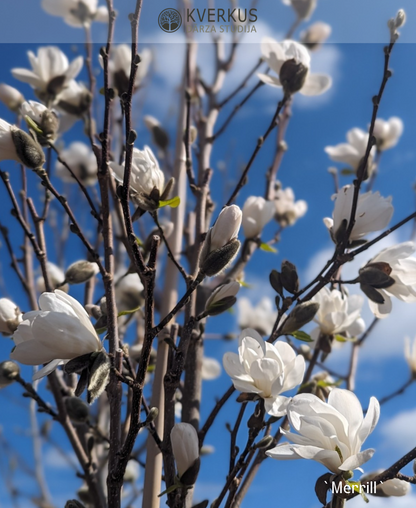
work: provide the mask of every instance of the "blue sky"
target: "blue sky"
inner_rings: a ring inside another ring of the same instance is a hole
[[[312,70],[330,73],[335,83],[327,94],[317,98],[295,97],[293,112],[287,135],[288,150],[278,175],[284,186],[293,188],[297,198],[307,200],[309,208],[307,215],[283,233],[277,255],[258,251],[246,273],[246,280],[252,287],[241,292],[256,302],[264,295],[273,296],[266,283],[269,271],[278,267],[283,259],[288,259],[298,266],[303,285],[311,280],[331,253],[332,245],[321,218],[331,215],[333,183],[327,170],[331,164],[323,148],[344,141],[347,130],[353,127],[366,128],[371,116],[371,98],[378,90],[383,66],[383,42],[388,35],[385,22],[401,7],[407,9],[408,21],[392,57],[393,78],[388,84],[378,115],[386,119],[394,115],[403,119],[405,130],[398,146],[383,155],[375,188],[384,196],[392,195],[395,209],[392,224],[414,211],[416,97],[414,92],[416,51],[416,6],[413,1],[357,0],[342,3],[319,0],[311,21],[327,21],[334,28],[330,42],[312,56]],[[82,31],[68,27],[59,19],[42,13],[37,0],[15,0],[0,15],[0,81],[18,87],[27,98],[33,98],[30,87],[13,79],[9,71],[13,67],[28,67],[26,50],[35,50],[41,44],[58,44],[70,59],[83,52]],[[139,147],[151,141],[141,119],[141,113],[158,117],[174,136],[177,90],[180,81],[184,47],[182,34],[164,35],[157,26],[157,14],[172,3],[165,1],[145,2],[140,31],[142,45],[153,49],[155,60],[151,86],[138,98],[135,110]],[[382,397],[405,383],[409,374],[403,355],[403,338],[415,335],[414,306],[395,303],[391,317],[379,325],[363,349],[357,377],[357,393],[365,408],[371,395]],[[257,139],[267,128],[280,96],[277,89],[263,87],[239,114],[214,149],[212,164],[214,169],[213,194],[219,205],[224,193],[228,196],[241,167],[251,154]],[[281,502],[311,508],[320,506],[314,497],[314,482],[326,469],[310,461],[281,462],[268,460],[242,506],[247,508],[259,503]],[[366,467],[367,471],[388,466],[416,444],[414,385],[404,395],[383,406],[379,425],[367,442],[378,451]],[[279,1],[267,3],[263,0],[258,3],[259,20],[257,38],[249,39],[240,47],[235,69],[229,75],[223,91],[224,97],[253,66],[260,54],[259,42],[262,36],[281,36],[293,20],[293,13]],[[216,453],[203,458],[196,499],[214,499],[223,486],[228,460],[228,440],[224,425],[235,420],[236,404],[230,401],[207,437],[207,443],[215,446]],[[13,386],[0,392],[2,434],[29,464],[33,464],[26,399],[21,398],[21,387]],[[56,506],[61,506],[81,483],[52,446],[44,447],[48,481]],[[266,171],[272,160],[274,147],[272,135],[263,148],[250,173],[249,182],[236,201],[241,206],[248,195],[263,195]],[[0,252],[2,282],[0,296],[12,296],[24,310],[27,303],[9,266],[9,260],[2,244]],[[219,379],[204,384],[203,421],[229,381],[224,372]],[[227,315],[209,320],[207,331],[213,333],[238,332],[235,316]],[[118,41],[128,41],[127,14],[133,9],[134,1],[124,1],[115,4],[119,12]],[[236,351],[236,342],[206,340],[206,354],[221,359],[225,351]],[[198,57],[202,67],[212,65],[212,50],[208,35],[199,35]],[[416,494],[400,500],[371,499],[371,507],[393,506],[400,508],[414,506]],[[348,350],[346,346],[335,353],[329,364],[343,373],[346,369]],[[82,256],[83,250],[76,239],[69,242],[66,254],[66,265]],[[385,245],[407,240],[412,231],[408,226],[390,238]],[[1,187],[0,216],[3,222],[11,207]],[[23,475],[18,484],[24,492],[36,493],[29,477]],[[0,342],[0,359],[7,359],[12,341],[3,338]],[[0,480],[0,506],[11,507],[4,482]],[[365,252],[346,273],[354,273],[371,256]],[[64,139],[66,144],[83,136],[81,128],[77,126]],[[94,28],[95,41],[103,42],[106,27],[97,24]],[[21,235],[9,217],[12,240],[19,246]],[[14,185],[18,182],[14,164],[2,163],[0,168],[10,170]],[[0,453],[0,475],[10,467],[5,454]],[[54,423],[54,441],[65,443],[63,434]],[[0,117],[13,122],[11,114],[0,104]],[[89,225],[88,214],[77,207],[81,223]],[[29,188],[36,193],[37,179],[29,174]],[[273,235],[275,229],[270,225],[263,235],[267,239]],[[218,170],[218,164],[226,161],[227,175]],[[367,324],[372,321],[368,308],[363,314]],[[296,488],[295,478],[302,478],[302,489]],[[225,109],[218,121],[219,126],[228,113]],[[19,505],[24,508],[31,506],[28,500]],[[342,177],[342,184],[350,183],[349,177]],[[356,499],[350,506],[357,506],[363,501]],[[25,377],[30,378],[30,369],[24,369]],[[205,7],[205,2],[198,0],[196,6]],[[71,294],[81,298],[79,289]],[[88,79],[84,69],[80,79]],[[100,72],[96,59],[93,66]]]

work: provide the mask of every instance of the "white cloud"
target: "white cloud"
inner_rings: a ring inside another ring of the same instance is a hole
[[[382,424],[381,429],[381,433],[384,438],[383,444],[383,448],[394,449],[395,454],[398,457],[408,452],[416,443],[416,427],[414,423],[416,419],[416,409],[405,411],[399,413]]]

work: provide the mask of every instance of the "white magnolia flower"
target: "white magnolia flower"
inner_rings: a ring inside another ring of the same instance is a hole
[[[118,91],[120,95],[128,90],[130,74],[131,72],[131,46],[124,44],[119,44],[112,47],[109,63],[109,68],[111,83]],[[140,62],[137,68],[135,80],[135,89],[138,89],[146,76],[152,60],[152,51],[146,48],[139,52]],[[102,58],[100,55],[100,62],[102,65]]]
[[[27,365],[38,365],[52,362],[36,373],[36,379],[49,374],[62,362],[102,349],[102,344],[85,310],[79,302],[59,289],[53,293],[43,293],[39,298],[39,311],[31,311],[23,315],[23,320],[19,325],[13,337],[16,346],[11,354],[11,359]]]
[[[222,209],[214,225],[208,233],[210,242],[209,248],[209,252],[216,250],[221,248],[233,240],[237,238],[242,220],[242,210],[236,205],[230,205],[232,206],[227,206]]]
[[[413,340],[413,344],[412,345],[409,337],[405,337],[405,358],[409,366],[413,376],[415,376],[416,374],[416,339]]]
[[[97,161],[95,156],[90,147],[84,143],[76,141],[70,144],[69,147],[62,151],[60,155],[61,159],[70,167],[73,172],[84,185],[89,186],[94,185],[97,181]],[[65,182],[70,183],[76,183],[76,180],[72,176],[68,169],[61,163],[58,160],[55,167],[56,175]]]
[[[346,296],[337,290],[330,290],[325,286],[314,296],[313,301],[319,303],[319,309],[313,320],[319,325],[317,329],[313,331],[311,335],[315,338],[321,333],[328,335],[344,334],[348,337],[356,337],[364,331],[365,327],[364,321],[361,317],[361,310],[365,299],[360,295],[354,295]]]
[[[22,314],[19,308],[15,303],[10,300],[6,298],[0,298],[0,333],[4,335],[12,335],[21,321],[22,319]]]
[[[382,151],[392,148],[396,146],[403,132],[404,128],[403,123],[401,119],[397,117],[392,117],[387,121],[377,118],[375,122],[373,134],[376,138],[377,148]]]
[[[357,170],[363,157],[365,155],[368,143],[368,133],[358,128],[353,128],[347,132],[346,139],[347,137],[347,143],[342,143],[335,146],[329,146],[325,147],[325,151],[332,161],[344,163],[349,166],[355,171]],[[369,163],[371,166],[371,161],[374,156],[376,148],[372,147],[370,154],[370,159]]]
[[[394,209],[391,203],[392,197],[384,198],[378,192],[367,192],[359,195],[355,218],[355,223],[350,236],[350,241],[358,240],[370,233],[381,230],[387,227],[393,214]],[[333,239],[336,240],[337,233],[341,227],[348,226],[351,214],[354,192],[354,185],[346,185],[339,190],[333,197],[335,204],[333,214],[333,219],[329,218],[324,218],[324,223],[329,230]]]
[[[42,8],[49,14],[55,16],[62,17],[67,24],[74,27],[82,27],[89,24],[93,21],[108,22],[108,11],[107,7],[103,6],[98,7],[98,0],[42,0]]]
[[[149,195],[154,188],[158,189],[160,194],[162,194],[164,189],[165,179],[164,175],[159,166],[158,162],[151,149],[146,145],[142,151],[136,148],[133,149],[133,158],[131,171],[130,186],[132,190],[139,194]],[[124,174],[124,163],[120,165],[114,162],[109,163],[113,171],[114,177],[121,183],[123,182]]]
[[[42,100],[48,100],[57,96],[69,83],[73,79],[78,75],[81,70],[83,63],[83,56],[78,56],[70,64],[67,57],[58,47],[52,46],[45,46],[39,48],[36,56],[32,51],[28,51],[28,56],[32,69],[16,68],[12,69],[12,75],[17,79],[31,85],[36,91]]]
[[[298,91],[302,94],[309,96],[320,95],[330,88],[332,81],[330,77],[326,75],[316,74],[309,73],[310,65],[310,55],[306,47],[292,40],[286,40],[280,43],[270,38],[263,38],[261,47],[262,55],[269,66],[280,78],[264,74],[258,74],[259,78],[268,85],[282,87],[286,93],[292,94]]]
[[[222,285],[216,288],[209,297],[205,305],[205,310],[212,306],[218,303],[227,298],[236,296],[240,288],[239,282],[235,281],[230,282]]]
[[[115,296],[117,308],[119,312],[123,311],[136,309],[143,302],[143,294],[144,288],[139,276],[137,273],[130,273],[125,275],[125,271],[118,277],[115,287]]]
[[[277,318],[277,312],[271,299],[267,297],[263,297],[256,306],[253,306],[248,298],[244,297],[240,297],[238,300],[238,324],[241,329],[248,328],[252,328],[259,332],[262,335],[270,335]]]
[[[308,207],[306,201],[302,200],[295,201],[295,196],[293,191],[289,186],[285,189],[280,188],[276,190],[274,200],[276,219],[282,227],[294,225],[297,220],[306,214]]]
[[[48,276],[49,282],[53,290],[59,287],[60,291],[68,292],[69,288],[68,284],[61,286],[61,285],[65,280],[65,274],[61,268],[51,262],[47,262],[46,269]],[[37,291],[40,293],[44,293],[46,290],[44,279],[42,275],[37,278],[35,282]]]
[[[19,110],[21,105],[25,100],[24,96],[22,95],[20,91],[13,87],[4,83],[0,83],[0,101],[6,105],[10,110],[15,112]]]
[[[227,373],[232,379],[235,388],[240,391],[256,394],[264,399],[265,408],[268,413],[277,417],[285,415],[290,398],[286,397],[280,394],[291,390],[302,382],[305,368],[305,361],[301,355],[297,355],[289,344],[279,341],[274,345],[264,341],[254,329],[245,329],[240,333],[238,353],[225,353],[223,360],[223,366]]]
[[[329,395],[327,404],[313,394],[301,394],[294,397],[288,407],[287,414],[291,426],[297,433],[281,430],[282,434],[292,443],[283,443],[265,453],[269,456],[281,460],[290,460],[302,458],[311,459],[321,463],[334,473],[339,473],[359,468],[373,456],[374,449],[361,450],[362,445],[374,429],[378,421],[380,413],[379,402],[372,396],[367,413],[364,419],[361,405],[355,394],[347,390],[334,388]]]
[[[203,380],[214,380],[218,378],[221,374],[221,364],[214,358],[207,357],[203,357],[202,362],[202,370],[201,374]]]
[[[413,242],[406,242],[389,247],[383,250],[368,262],[366,266],[378,263],[386,263],[388,266],[389,276],[395,280],[394,284],[385,289],[375,289],[381,296],[385,302],[378,304],[370,300],[369,301],[370,308],[376,317],[381,318],[385,318],[392,311],[392,304],[391,297],[393,296],[407,303],[416,302],[416,258],[411,256],[416,250],[416,248]]]
[[[195,429],[191,424],[185,423],[176,423],[171,432],[170,437],[172,449],[176,464],[179,478],[181,479],[186,472],[196,464],[199,459],[199,444],[198,435]]]
[[[319,45],[323,43],[328,39],[331,34],[332,30],[331,26],[326,23],[322,22],[316,22],[310,26],[304,31],[300,35],[300,39],[303,44],[307,45],[308,49],[312,50],[316,49]]]
[[[298,16],[300,20],[308,20],[311,15],[316,8],[317,0],[282,0],[283,4],[292,6]]]
[[[274,213],[274,205],[272,201],[266,201],[263,197],[249,196],[245,202],[242,211],[242,224],[245,237],[249,239],[257,237],[261,234],[264,227],[273,217]]]

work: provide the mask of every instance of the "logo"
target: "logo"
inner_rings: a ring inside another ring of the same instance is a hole
[[[159,25],[162,30],[168,33],[172,33],[177,31],[181,27],[182,23],[182,19],[181,15],[177,10],[172,8],[168,8],[163,10],[159,15],[158,22]]]

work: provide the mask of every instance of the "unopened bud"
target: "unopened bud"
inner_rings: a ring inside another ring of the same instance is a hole
[[[272,446],[274,446],[274,444],[275,440],[274,440],[273,436],[269,435],[262,438],[262,439],[255,444],[255,448],[258,449],[267,449]]]
[[[190,145],[194,144],[197,139],[198,133],[198,132],[197,128],[193,125],[191,125],[189,129]]]
[[[18,111],[25,100],[24,96],[22,95],[20,91],[13,87],[3,83],[0,86],[0,101],[8,107],[11,111],[16,112]]]
[[[270,272],[269,279],[270,283],[272,287],[279,295],[283,296],[283,287],[280,274],[277,270],[273,270]]]
[[[291,0],[291,5],[300,20],[304,20],[309,18],[314,10],[316,6],[316,0]]]
[[[402,9],[400,9],[397,13],[395,20],[395,28],[399,28],[405,24],[406,20],[406,15],[404,10]]]
[[[65,400],[65,404],[69,418],[76,423],[83,423],[87,421],[89,417],[89,407],[84,401],[77,397],[67,397]]]
[[[201,272],[210,277],[214,276],[220,273],[230,264],[237,254],[240,248],[240,243],[238,239],[234,239],[224,246],[211,252],[205,259],[201,267]]]
[[[297,292],[299,288],[299,280],[296,267],[295,265],[286,260],[282,262],[281,269],[280,279],[283,286],[289,293],[293,294]]]
[[[146,424],[149,424],[155,421],[159,414],[159,411],[157,407],[152,407],[150,409],[146,419]]]
[[[308,323],[313,319],[319,308],[319,304],[315,302],[307,302],[297,305],[291,312],[283,325],[282,334],[287,334],[292,333],[298,330]]]
[[[67,270],[65,274],[65,281],[70,284],[80,284],[86,282],[93,277],[98,274],[99,270],[98,263],[81,260],[70,265]]]
[[[170,435],[171,445],[177,468],[178,475],[181,482],[182,483],[189,486],[195,483],[199,470],[200,465],[199,450],[199,444],[198,435],[195,429],[191,424],[185,423],[178,423],[173,428]]]
[[[15,303],[10,300],[6,298],[0,298],[0,333],[6,336],[12,335],[16,330],[19,324],[22,320],[22,314],[19,308]]]
[[[381,305],[385,302],[384,298],[380,292],[373,288],[373,287],[366,284],[360,283],[360,288],[367,297],[372,301],[376,303]]]
[[[6,387],[14,382],[16,378],[20,373],[20,368],[15,362],[11,361],[5,361],[0,363],[0,388]]]
[[[302,88],[305,83],[309,70],[306,66],[301,63],[296,62],[294,59],[284,61],[279,73],[279,76],[283,89],[286,94],[291,95],[297,92]]]
[[[240,288],[240,284],[235,281],[230,282],[230,283],[222,285],[215,289],[211,295],[208,299],[205,306],[205,311],[212,316],[217,315],[227,310],[233,306],[236,301],[236,295]]]
[[[65,505],[65,508],[85,508],[85,506],[80,502],[76,500],[68,500]]]
[[[89,372],[88,383],[88,393],[87,400],[90,405],[102,394],[106,387],[109,381],[110,372],[111,368],[111,364],[108,356],[104,351],[97,353]]]
[[[396,281],[389,275],[391,272],[391,267],[386,263],[382,263],[387,265],[389,269],[382,269],[376,264],[372,265],[370,264],[366,266],[359,271],[359,279],[360,283],[370,286],[376,289],[385,289],[393,285]]]
[[[30,169],[36,170],[41,168],[45,162],[45,157],[42,149],[38,142],[36,141],[24,131],[12,125],[11,132],[12,138],[17,154],[23,165]]]

